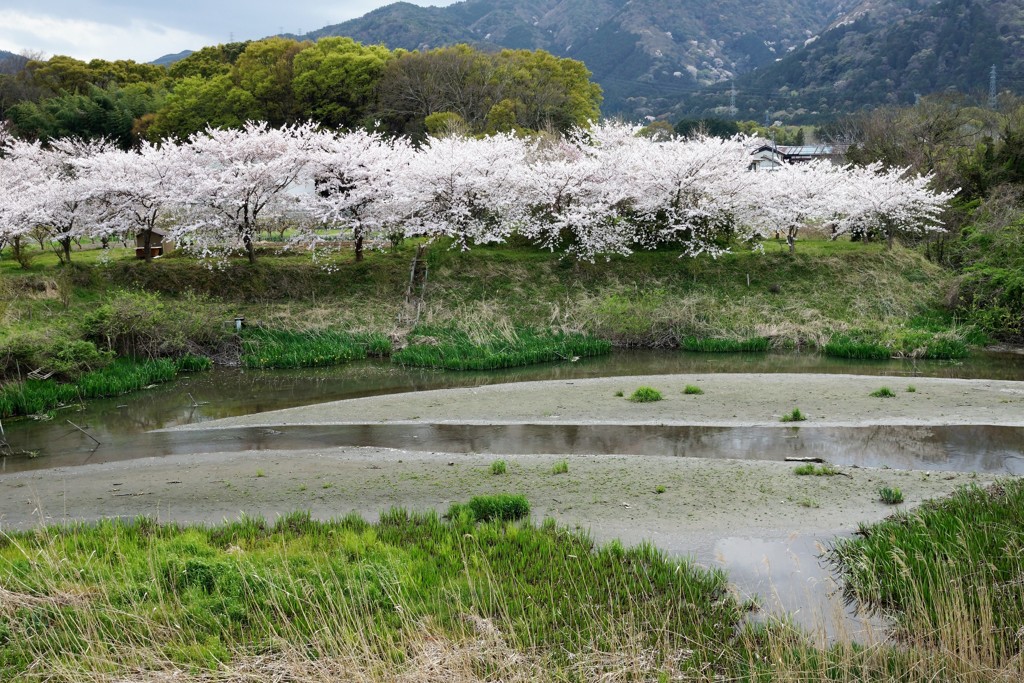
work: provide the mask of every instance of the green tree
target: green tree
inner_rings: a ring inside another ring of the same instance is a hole
[[[676,124],[675,129],[680,136],[689,137],[701,133],[714,137],[729,139],[740,132],[740,126],[737,122],[724,119],[712,118],[703,119],[682,119]]]
[[[147,137],[154,141],[167,137],[184,138],[209,126],[220,128],[238,127],[249,120],[261,120],[264,113],[251,93],[237,86],[229,75],[222,75],[209,79],[199,76],[187,77],[176,84],[172,93],[167,96],[165,106],[158,111],[147,131]]]
[[[310,118],[331,127],[353,127],[364,122],[372,104],[376,86],[387,65],[395,55],[384,45],[365,46],[349,38],[330,37],[322,39],[295,55],[293,89],[298,111],[303,118]]]
[[[237,86],[251,95],[264,115],[261,117],[272,125],[278,126],[295,121],[298,113],[292,85],[293,77],[293,62],[296,56],[310,44],[276,37],[250,43],[233,65],[232,78]]]
[[[36,102],[22,102],[10,108],[8,115],[16,130],[22,136],[44,140],[65,137],[106,138],[114,141],[124,149],[138,142],[133,130],[136,120],[159,109],[166,94],[159,86],[147,83],[136,83],[120,87],[113,85],[103,88],[93,85],[83,94],[70,93]]]
[[[209,79],[215,76],[228,74],[236,61],[249,45],[251,41],[235,42],[205,47],[193,53],[187,57],[172,64],[168,69],[170,76],[176,80],[197,76]]]

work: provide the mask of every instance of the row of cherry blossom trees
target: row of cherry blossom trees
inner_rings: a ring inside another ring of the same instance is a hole
[[[336,133],[305,125],[276,128],[254,122],[236,130],[209,129],[179,144],[168,141],[126,152],[102,143],[59,140],[45,146],[0,133],[0,240],[18,249],[33,235],[51,241],[63,260],[70,260],[72,239],[120,240],[142,235],[146,245],[158,227],[181,247],[202,258],[216,259],[241,250],[253,261],[260,228],[269,221],[290,220],[292,243],[311,249],[350,241],[360,259],[364,249],[401,237],[448,237],[461,246],[504,242],[514,235],[585,260],[671,244],[687,255],[720,254],[739,242],[755,244],[773,234],[785,234],[792,247],[802,226],[827,226],[835,237],[856,231],[892,239],[899,234],[941,230],[940,215],[952,195],[929,190],[929,179],[878,166],[842,167],[826,163],[784,165],[772,171],[749,171],[750,140],[706,138],[654,140],[639,135],[635,126],[605,122],[560,138],[503,136],[430,138],[422,146],[364,131]]]

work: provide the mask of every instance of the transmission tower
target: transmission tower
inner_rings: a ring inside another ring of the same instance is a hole
[[[737,115],[736,98],[737,93],[736,91],[735,84],[733,81],[730,93],[730,114],[734,119]]]
[[[997,107],[997,69],[995,63],[991,67],[990,75],[989,98],[989,108],[994,109]]]

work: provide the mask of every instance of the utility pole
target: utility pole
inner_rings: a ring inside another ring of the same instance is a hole
[[[997,68],[994,63],[991,67],[990,75],[989,98],[989,108],[994,110],[997,106]]]

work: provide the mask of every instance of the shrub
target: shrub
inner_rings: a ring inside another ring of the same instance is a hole
[[[883,487],[879,489],[879,495],[882,502],[891,505],[900,504],[904,502],[904,497],[901,490],[898,488]]]
[[[629,400],[633,402],[643,403],[648,402],[655,402],[663,399],[661,392],[653,388],[645,386],[643,386],[636,389],[630,397]]]
[[[799,408],[794,408],[791,412],[782,416],[780,422],[791,422],[804,421],[807,419],[806,415],[801,412]]]
[[[171,299],[152,292],[121,290],[111,294],[106,301],[84,318],[82,336],[121,356],[154,357],[183,355],[196,349],[217,350],[230,337],[230,333],[220,321],[228,317],[224,307],[215,305],[208,299],[188,293],[180,299]]]

